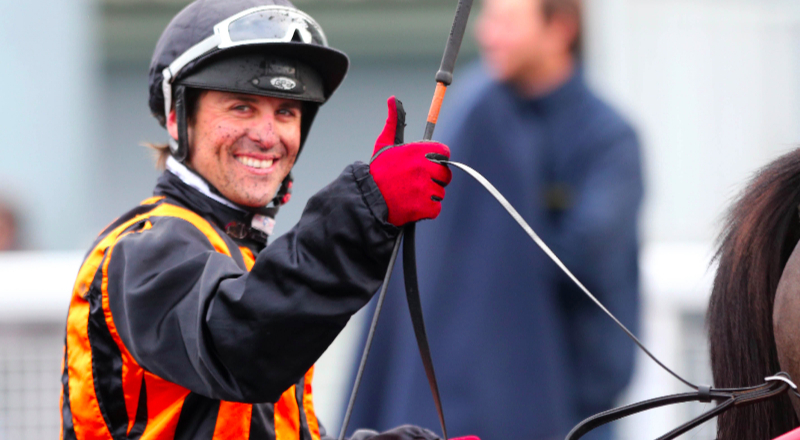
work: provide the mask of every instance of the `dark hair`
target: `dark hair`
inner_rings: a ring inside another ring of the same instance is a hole
[[[582,52],[582,0],[542,0],[542,6],[545,19],[549,22],[556,14],[560,14],[573,17],[577,25],[577,32],[575,38],[570,47],[570,52],[577,58],[581,56]]]
[[[800,237],[798,210],[800,203],[800,148],[779,158],[758,172],[729,211],[724,228],[718,240],[718,249],[715,258],[719,262],[707,315],[714,386],[719,388],[740,387],[762,384],[765,378],[781,371],[773,331],[773,306],[776,290],[785,265]],[[777,398],[744,407],[738,407],[718,417],[718,440],[766,440],[774,438],[799,426],[788,395]]]
[[[197,113],[199,98],[207,92],[204,90],[192,88],[187,88],[185,96],[187,111],[187,123],[190,126],[194,124]],[[145,146],[154,150],[155,165],[157,169],[161,170],[165,169],[167,160],[171,153],[168,143],[154,143],[148,142],[143,144]]]

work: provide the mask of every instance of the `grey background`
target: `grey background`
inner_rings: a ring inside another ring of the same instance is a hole
[[[35,249],[66,249],[86,247],[103,226],[150,194],[158,173],[153,166],[152,154],[142,143],[166,141],[166,132],[151,118],[147,104],[147,71],[152,50],[161,31],[184,2],[44,0],[36,6],[5,0],[0,7],[2,41],[14,41],[13,45],[0,45],[0,56],[11,69],[0,69],[0,93],[6,104],[0,108],[4,139],[0,147],[0,195],[18,206],[23,218],[23,245]],[[295,172],[294,200],[280,213],[276,232],[281,233],[296,222],[307,197],[337,176],[348,163],[367,159],[385,118],[385,99],[394,93],[407,105],[410,136],[421,136],[441,54],[454,10],[453,1],[398,1],[360,2],[327,0],[296,2],[320,22],[333,45],[351,55],[352,69],[337,94],[322,108]],[[474,43],[466,42],[461,62],[475,57]]]

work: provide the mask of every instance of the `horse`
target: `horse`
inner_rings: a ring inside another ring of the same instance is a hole
[[[728,211],[716,247],[715,259],[718,264],[706,317],[714,388],[741,387],[763,383],[766,377],[784,370],[795,382],[800,383],[800,292],[800,213],[800,148],[778,158],[758,171]],[[717,426],[718,440],[770,440],[800,426],[800,400],[789,392],[778,397],[748,406],[738,407],[719,416]]]

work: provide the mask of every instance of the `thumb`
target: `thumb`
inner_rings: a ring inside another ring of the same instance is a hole
[[[385,126],[376,141],[373,156],[381,149],[387,146],[403,144],[405,121],[405,112],[401,101],[392,96],[387,100],[388,114]]]

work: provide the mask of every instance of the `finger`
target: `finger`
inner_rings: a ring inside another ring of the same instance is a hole
[[[432,206],[430,212],[431,215],[429,216],[424,217],[424,219],[434,219],[438,217],[441,212],[441,203],[438,201],[431,200]]]
[[[438,142],[430,141],[416,142],[412,145],[418,145],[426,151],[426,158],[440,160],[442,159],[449,160],[451,155],[449,147],[446,145]]]
[[[401,102],[393,96],[387,100],[387,117],[385,125],[375,144],[373,155],[382,148],[388,146],[402,144],[405,124],[405,112]]]
[[[443,163],[440,162],[448,160],[448,157],[444,155],[436,153],[428,153],[424,156],[433,162],[435,162],[442,165],[447,165]]]
[[[435,202],[440,202],[444,199],[445,195],[445,187],[438,185],[432,185],[430,188],[430,199]]]
[[[443,187],[447,185],[451,182],[452,178],[452,173],[450,169],[445,165],[440,164],[436,163],[431,163],[432,166],[427,168],[431,178],[434,182]]]

